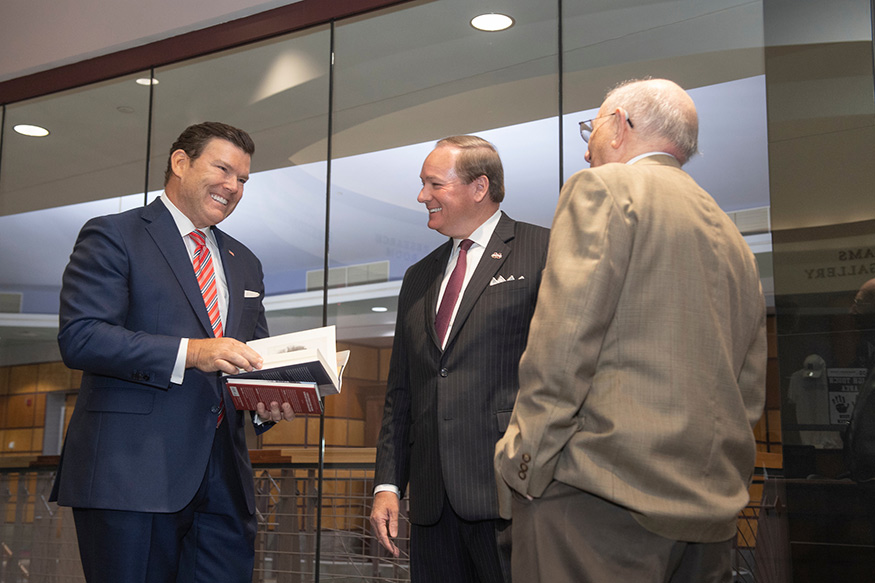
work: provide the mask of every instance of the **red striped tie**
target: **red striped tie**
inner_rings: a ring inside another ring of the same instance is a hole
[[[189,235],[196,245],[193,261],[193,267],[209,317],[214,336],[218,338],[223,336],[223,330],[218,300],[218,289],[215,279],[215,274],[211,254],[205,243],[205,236],[200,230],[194,230]],[[223,400],[217,421],[217,427],[222,423],[225,411]]]

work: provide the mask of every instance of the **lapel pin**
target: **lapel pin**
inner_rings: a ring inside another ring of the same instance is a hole
[[[491,258],[496,259],[500,259],[502,258],[502,254],[499,252],[494,252],[493,254],[492,252]]]
[[[229,249],[228,251],[231,256],[235,256],[235,254]]]

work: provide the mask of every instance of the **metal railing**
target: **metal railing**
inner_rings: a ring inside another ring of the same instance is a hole
[[[284,455],[273,456],[273,463],[256,463],[254,472],[258,526],[253,583],[366,582],[377,581],[390,583],[409,581],[409,526],[404,502],[396,543],[401,550],[400,558],[394,558],[380,546],[370,532],[368,520],[372,500],[373,480],[373,457],[366,454],[357,461],[343,461],[343,456],[327,456],[322,470],[312,456],[282,450]],[[0,583],[84,583],[71,509],[47,502],[55,474],[55,467],[0,468]],[[763,529],[763,518],[783,514],[773,495],[766,495],[763,500],[753,501],[739,516],[739,534],[733,560],[736,583],[772,580],[767,572],[769,561],[758,560],[759,551],[775,545],[763,544],[776,537],[765,534],[774,528]]]
[[[393,582],[409,581],[408,556],[409,527],[406,518],[406,506],[402,506],[401,530],[397,542],[403,553],[396,559],[383,550],[370,534],[368,520],[373,489],[372,464],[350,463],[330,463],[322,472],[320,498],[318,464],[304,463],[259,464],[254,471],[258,525],[253,583],[299,583],[316,581],[337,583],[370,581]],[[55,473],[55,468],[14,468],[0,470],[0,583],[84,583],[71,509],[48,501]],[[321,498],[322,516],[317,514]]]

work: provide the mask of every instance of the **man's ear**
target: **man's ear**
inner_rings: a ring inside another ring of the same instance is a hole
[[[472,181],[475,187],[475,201],[479,203],[488,195],[489,189],[489,180],[487,176],[481,175]]]
[[[182,172],[190,165],[190,159],[184,150],[178,149],[170,154],[170,162],[171,170],[176,176],[181,177]]]
[[[614,149],[618,149],[627,141],[629,128],[625,110],[619,107],[617,107],[613,113],[615,114],[612,119],[614,136],[610,144]]]

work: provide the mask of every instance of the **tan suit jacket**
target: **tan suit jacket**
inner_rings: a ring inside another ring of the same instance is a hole
[[[644,528],[675,541],[716,542],[733,537],[737,512],[746,505],[755,456],[753,429],[764,405],[766,352],[765,309],[755,258],[731,220],[671,157],[657,154],[631,165],[610,164],[576,173],[563,188],[552,227],[548,258],[526,349],[520,365],[520,390],[508,430],[495,451],[502,515],[509,518],[511,490],[538,498],[553,479],[596,495],[628,509]]]

